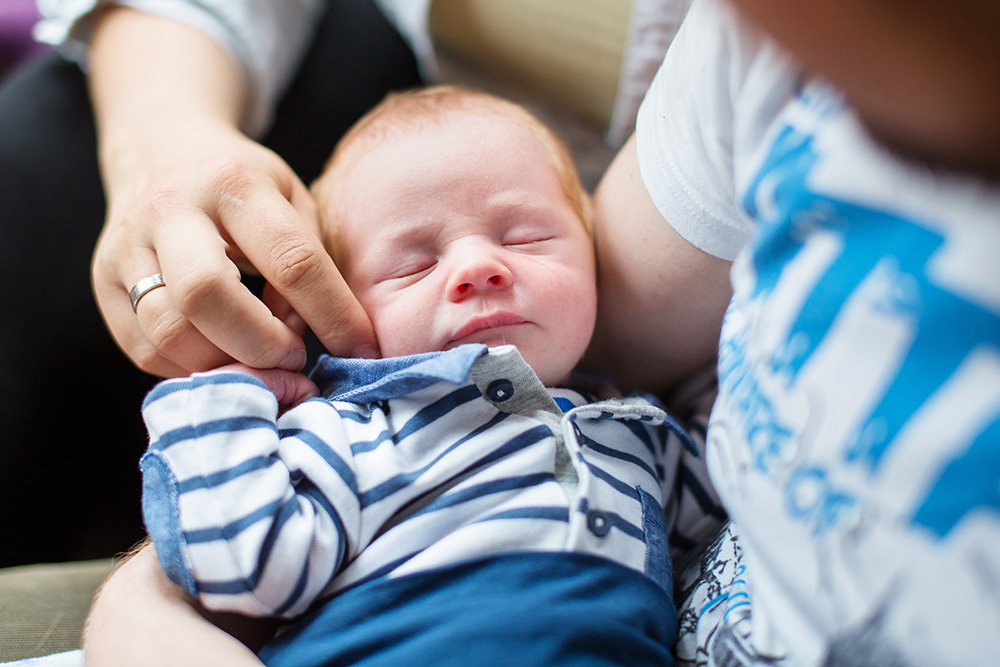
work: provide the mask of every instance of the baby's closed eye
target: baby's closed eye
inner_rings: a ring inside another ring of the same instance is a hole
[[[386,267],[379,282],[392,281],[409,281],[421,278],[431,272],[437,264],[437,258],[428,256],[412,256],[410,257],[402,257],[398,263],[390,267]]]
[[[557,235],[553,230],[545,228],[524,227],[511,230],[504,234],[501,240],[502,245],[507,246],[530,246],[542,243],[554,239]]]

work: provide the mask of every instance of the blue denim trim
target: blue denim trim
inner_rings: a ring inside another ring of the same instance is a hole
[[[450,382],[457,385],[465,383],[476,360],[489,352],[487,346],[478,344],[460,346],[448,351],[371,360],[322,356],[310,376],[327,399],[363,403],[393,399],[409,394],[442,381]]]
[[[147,532],[155,545],[155,550],[161,566],[169,579],[180,586],[190,595],[197,596],[198,592],[196,582],[185,561],[183,554],[182,532],[180,523],[177,482],[168,464],[163,460],[161,452],[149,451],[141,458],[140,465],[142,473],[142,502],[143,518]]]
[[[645,574],[658,583],[668,593],[672,593],[672,564],[669,554],[669,547],[663,508],[655,498],[640,487],[637,487],[642,509],[642,520],[646,546],[646,554],[644,566]]]

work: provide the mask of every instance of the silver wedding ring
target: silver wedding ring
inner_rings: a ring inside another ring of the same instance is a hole
[[[136,312],[137,305],[141,298],[150,291],[159,287],[165,286],[165,282],[162,274],[158,273],[157,274],[141,279],[133,286],[129,292],[129,298],[133,312]]]

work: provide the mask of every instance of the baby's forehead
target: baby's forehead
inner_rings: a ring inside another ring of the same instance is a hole
[[[359,188],[369,192],[373,184],[379,188],[378,196],[433,197],[442,191],[494,182],[499,173],[501,182],[515,174],[521,181],[521,173],[547,168],[558,178],[557,160],[541,139],[507,118],[481,114],[462,113],[447,119],[422,119],[367,128],[365,135],[356,137],[327,175],[332,196],[326,203],[342,209],[344,204],[356,201]]]
[[[458,108],[442,108],[433,113],[423,110],[418,111],[403,109],[387,113],[368,124],[344,148],[349,151],[363,153],[382,146],[390,146],[411,139],[432,139],[439,136],[472,133],[478,136],[503,137],[522,145],[544,143],[544,135],[531,126],[529,121],[488,107]]]

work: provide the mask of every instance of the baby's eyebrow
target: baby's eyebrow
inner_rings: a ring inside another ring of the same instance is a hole
[[[432,243],[440,234],[443,226],[440,222],[429,220],[411,221],[397,226],[393,229],[387,230],[382,242],[385,246],[397,249],[426,246]]]
[[[505,193],[505,196],[490,202],[492,219],[499,223],[510,223],[525,218],[529,218],[539,221],[550,220],[554,221],[558,217],[553,214],[559,208],[557,204],[549,199],[537,195],[533,196],[518,197],[510,193]]]
[[[489,202],[490,207],[495,215],[502,216],[516,215],[539,211],[543,211],[551,207],[551,203],[545,199],[540,200],[536,197],[517,196],[512,193],[504,193],[504,196],[496,197]]]

